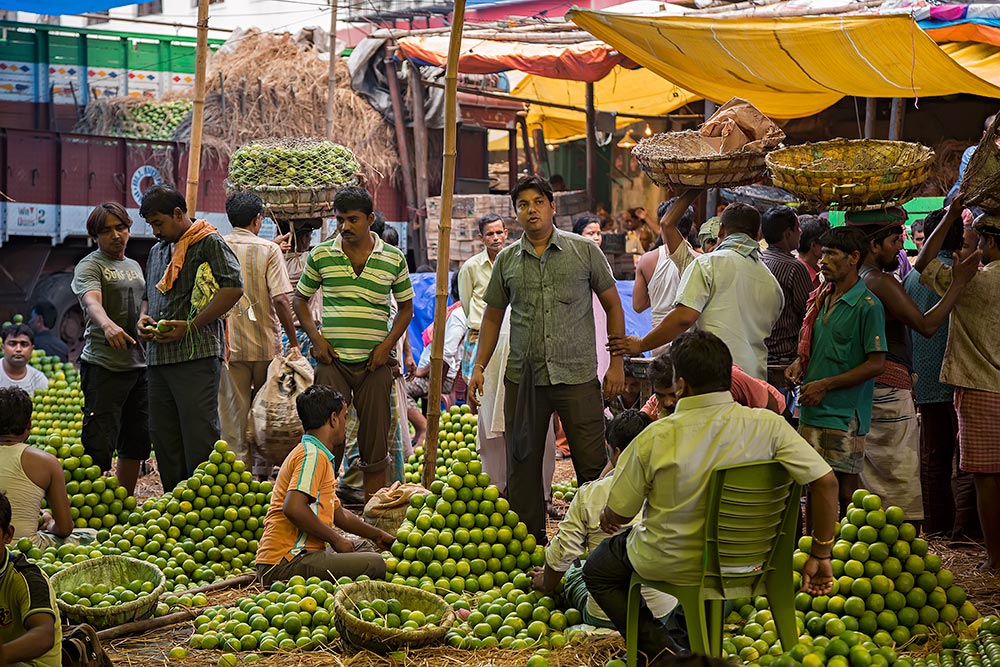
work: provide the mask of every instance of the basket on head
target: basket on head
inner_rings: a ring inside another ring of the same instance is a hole
[[[387,582],[370,580],[347,584],[339,587],[334,597],[334,610],[336,626],[342,638],[353,646],[383,653],[402,648],[414,648],[440,642],[456,620],[455,615],[449,604],[435,594],[419,589]],[[439,615],[440,623],[415,629],[385,628],[363,620],[350,613],[358,601],[395,598],[407,609]]]
[[[633,148],[632,153],[643,170],[652,181],[662,186],[679,186],[687,188],[707,188],[728,187],[755,182],[766,172],[765,153],[761,151],[739,151],[720,153],[707,142],[705,137],[696,131],[682,131],[658,134],[643,139]]]
[[[63,617],[74,623],[86,623],[98,629],[114,626],[151,617],[165,587],[165,576],[158,567],[144,561],[120,555],[109,555],[79,563],[58,572],[50,578],[50,583],[56,594],[58,606]],[[105,608],[65,604],[58,596],[64,592],[75,592],[82,584],[99,582],[107,584],[110,588],[125,586],[136,580],[154,583],[154,588],[150,593],[141,595],[136,600]]]
[[[832,207],[847,209],[878,207],[909,200],[929,176],[935,157],[934,150],[920,144],[907,142],[869,139],[854,140],[836,139],[827,141],[782,148],[768,154],[766,160],[775,186],[782,188],[803,199],[821,202]]]
[[[998,144],[1000,133],[1000,113],[994,118],[972,155],[964,172],[960,187],[965,196],[963,203],[966,208],[974,207],[994,215],[1000,212],[1000,148]]]

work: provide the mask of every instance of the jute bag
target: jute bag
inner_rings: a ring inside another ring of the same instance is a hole
[[[302,356],[298,349],[293,347],[288,355],[275,358],[269,365],[266,382],[254,399],[251,411],[251,426],[257,451],[270,465],[280,465],[291,450],[301,441],[304,431],[297,413],[295,398],[313,384],[313,370],[308,360]]]
[[[402,484],[397,481],[389,487],[381,489],[373,495],[364,508],[364,518],[366,522],[394,535],[405,518],[406,511],[410,506],[411,497],[415,495],[425,495],[430,492],[420,485],[412,484]]]

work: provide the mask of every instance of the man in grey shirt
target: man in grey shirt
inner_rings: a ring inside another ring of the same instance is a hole
[[[607,316],[608,336],[621,336],[624,332],[624,316],[611,268],[596,244],[580,236],[557,229],[553,224],[555,209],[551,187],[543,178],[523,176],[510,193],[524,236],[497,256],[484,298],[486,305],[480,332],[479,349],[469,387],[469,399],[476,406],[483,389],[483,372],[493,353],[506,308],[511,307],[510,352],[505,377],[505,410],[507,459],[507,496],[512,506],[541,544],[545,542],[545,510],[542,470],[546,433],[552,412],[559,413],[567,435],[579,484],[598,479],[606,461],[601,385],[597,377],[596,339],[592,296],[595,292]],[[623,358],[613,356],[604,380],[604,393],[609,396],[619,395],[624,387]]]
[[[132,220],[122,205],[116,202],[106,202],[95,207],[87,218],[87,231],[98,247],[75,266],[72,288],[80,301],[86,317],[85,345],[79,361],[84,401],[82,441],[86,452],[103,471],[111,470],[112,456],[117,453],[116,476],[131,496],[134,492],[141,463],[149,457],[151,449],[148,419],[148,403],[145,349],[138,341],[137,327],[146,284],[141,267],[136,261],[125,256]]]

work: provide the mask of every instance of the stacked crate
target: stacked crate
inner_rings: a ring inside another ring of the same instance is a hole
[[[483,246],[479,241],[478,219],[491,212],[502,217],[509,232],[510,242],[519,239],[522,231],[517,223],[513,206],[508,195],[490,194],[453,195],[452,207],[450,259],[453,265],[460,264],[482,250]],[[587,197],[584,191],[555,192],[556,227],[571,232],[573,219],[578,215],[587,211]],[[441,216],[441,197],[429,197],[426,204],[427,214],[425,233],[428,260],[436,261],[438,256],[438,241]]]

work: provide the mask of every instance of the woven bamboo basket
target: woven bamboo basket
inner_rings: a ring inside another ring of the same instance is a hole
[[[402,648],[413,648],[425,646],[441,641],[455,621],[455,615],[450,606],[441,597],[423,590],[387,582],[370,580],[340,586],[334,597],[335,624],[342,638],[353,646],[381,653],[386,653]],[[440,616],[440,623],[415,629],[385,628],[363,620],[350,613],[357,601],[396,598],[406,608]]]
[[[333,216],[333,200],[340,188],[322,187],[311,188],[288,186],[271,186],[263,185],[250,187],[233,183],[227,179],[224,183],[228,193],[249,192],[259,196],[273,219],[290,220],[312,218],[324,218]]]
[[[52,576],[50,583],[57,596],[57,604],[62,615],[74,623],[86,623],[98,629],[106,628],[151,617],[158,601],[165,588],[165,575],[156,566],[141,560],[119,555],[111,555],[81,562],[58,572]],[[136,579],[153,583],[155,587],[151,593],[142,595],[135,600],[111,607],[103,608],[87,607],[80,605],[68,605],[58,598],[59,593],[76,591],[83,583],[103,582],[110,587],[125,586]]]
[[[757,151],[740,151],[721,154],[713,151],[699,132],[688,130],[676,132],[657,134],[643,139],[633,148],[632,153],[642,169],[653,182],[662,186],[679,186],[687,188],[707,188],[730,187],[755,182],[766,173],[765,153]]]
[[[775,186],[782,188],[805,200],[818,201],[830,206],[842,209],[858,209],[884,206],[909,200],[929,176],[935,157],[934,150],[920,144],[907,142],[867,139],[858,140],[837,139],[833,140],[778,149],[768,154],[766,160]]]

